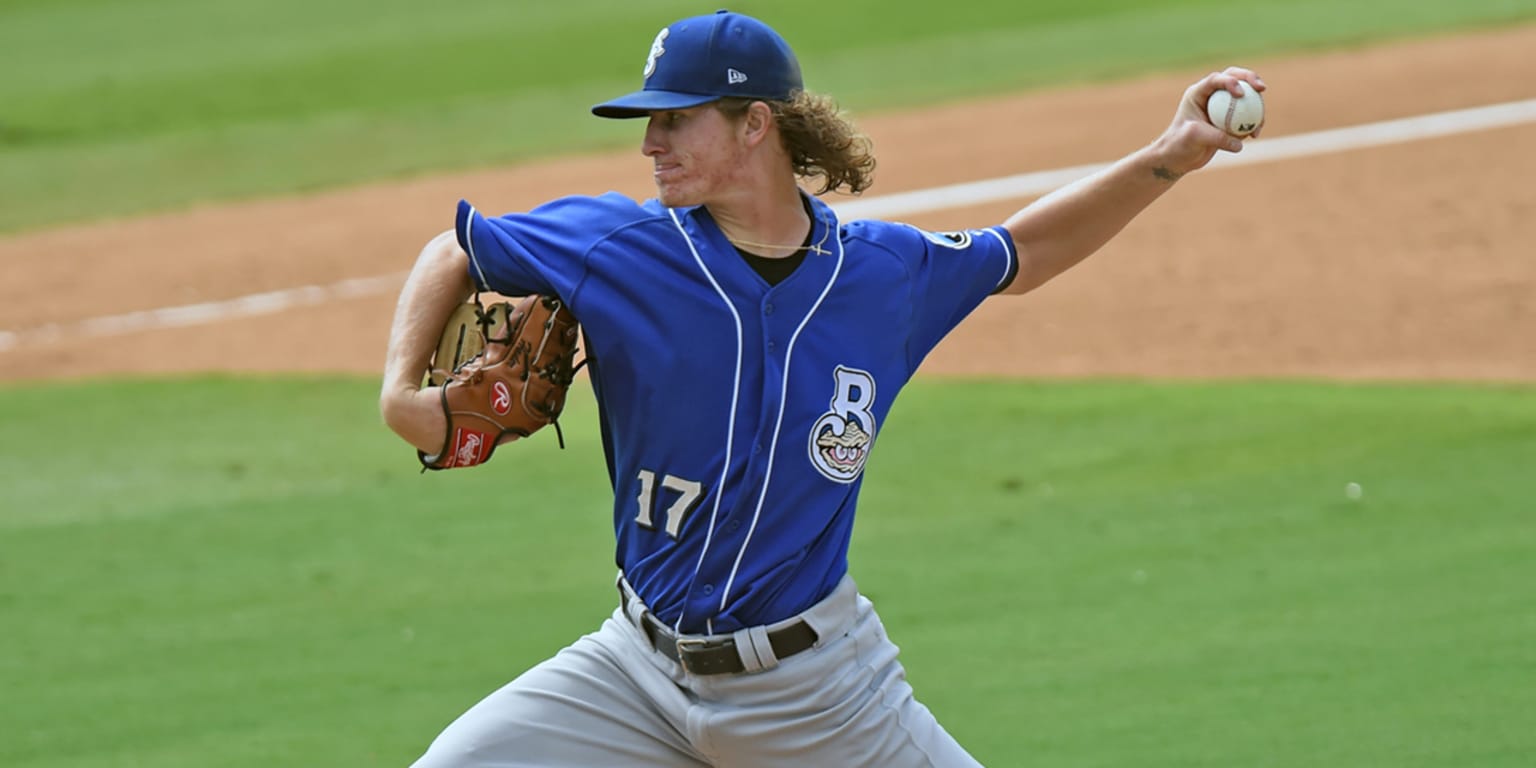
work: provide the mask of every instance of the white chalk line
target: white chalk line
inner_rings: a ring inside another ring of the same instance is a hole
[[[1255,141],[1246,145],[1240,153],[1220,153],[1207,168],[1233,167],[1415,141],[1536,122],[1536,99],[1435,114]],[[838,215],[853,218],[885,218],[966,207],[1044,194],[1105,168],[1108,162],[945,186],[854,201],[837,206]]]
[[[326,285],[311,285],[212,302],[97,317],[71,323],[54,323],[25,329],[0,331],[0,353],[28,344],[40,344],[68,338],[101,337],[214,323],[237,318],[271,314],[341,300],[367,297],[397,291],[407,277],[405,272],[375,277],[348,279]],[[1212,169],[1263,163],[1429,139],[1536,122],[1536,99],[1534,99],[1255,141],[1236,154],[1222,153],[1208,166]],[[944,186],[841,203],[835,206],[840,218],[890,218],[959,208],[1042,195],[1107,167],[1106,162]]]
[[[234,299],[91,318],[73,323],[53,323],[17,331],[0,331],[0,353],[25,344],[37,344],[67,339],[107,337],[132,333],[209,324],[237,318],[271,314],[302,307],[314,306],[334,301],[372,296],[399,289],[408,273],[403,272],[379,277],[347,279],[327,285],[313,285],[239,297]]]

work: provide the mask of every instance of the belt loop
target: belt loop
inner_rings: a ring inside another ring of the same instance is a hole
[[[632,623],[643,633],[645,632],[644,617],[648,610],[620,572],[617,579],[617,585],[621,594],[622,604],[622,610]]]
[[[766,626],[755,626],[739,630],[733,634],[734,645],[746,673],[750,674],[775,668],[780,663],[772,648]]]

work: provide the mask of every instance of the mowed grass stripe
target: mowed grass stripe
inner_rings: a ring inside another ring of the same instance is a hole
[[[561,4],[468,0],[448,12],[420,3],[302,2],[291,0],[255,5],[158,0],[122,5],[89,0],[19,0],[0,6],[0,70],[19,74],[0,81],[0,232],[184,206],[203,201],[267,196],[633,144],[635,127],[591,118],[585,106],[638,84],[640,65],[653,35],[666,20],[709,10],[690,3],[581,0]],[[1512,22],[1536,17],[1536,0],[1492,0],[1332,3],[1315,0],[1241,9],[1240,15],[1215,0],[1020,3],[988,0],[936,10],[918,2],[784,0],[737,7],[773,20],[798,49],[811,87],[835,94],[857,113],[1065,82],[1116,79],[1181,66],[1213,67],[1285,51],[1324,48]]]
[[[851,562],[902,648],[920,696],[986,764],[1137,765],[1521,765],[1536,743],[1520,713],[1536,708],[1536,690],[1518,683],[1536,670],[1536,617],[1527,585],[1536,581],[1529,461],[1536,453],[1536,393],[1527,387],[1334,386],[1304,383],[974,382],[918,380],[885,424],[870,466]],[[403,765],[469,703],[598,623],[613,601],[609,499],[589,394],[580,389],[565,418],[568,451],[541,435],[479,470],[422,475],[373,413],[374,381],[338,378],[215,379],[13,387],[0,391],[0,457],[8,487],[0,523],[0,655],[1,764],[34,766]]]

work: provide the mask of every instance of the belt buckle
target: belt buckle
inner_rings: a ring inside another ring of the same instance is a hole
[[[678,654],[678,661],[685,670],[692,674],[708,673],[693,666],[690,662],[690,654],[724,646],[728,643],[728,639],[718,639],[703,637],[678,637],[675,643]]]
[[[685,657],[688,653],[705,650],[712,646],[712,640],[702,637],[677,637],[675,643],[680,657]]]

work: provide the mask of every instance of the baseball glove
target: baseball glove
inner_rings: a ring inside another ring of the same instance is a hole
[[[579,324],[559,298],[545,295],[526,296],[514,305],[505,301],[485,308],[477,297],[452,313],[442,335],[425,383],[441,387],[440,397],[447,426],[443,446],[434,456],[417,451],[424,469],[436,470],[479,465],[489,460],[498,443],[530,435],[549,424],[556,424],[565,402],[567,391],[579,366],[574,362]]]

